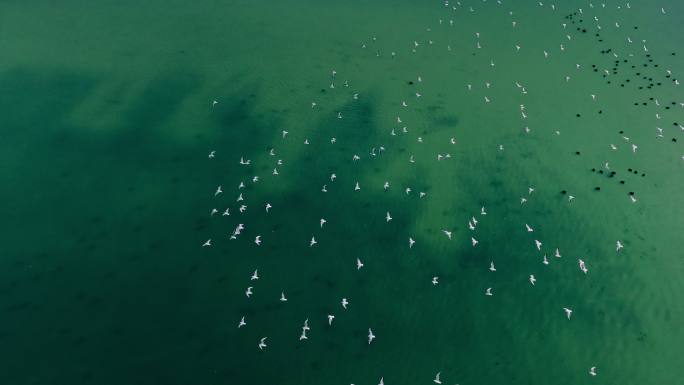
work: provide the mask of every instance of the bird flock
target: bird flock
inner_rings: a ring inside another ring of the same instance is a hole
[[[279,143],[267,151],[266,160],[257,160],[269,164],[270,175],[257,175],[229,182],[237,189],[230,189],[221,184],[212,188],[210,217],[227,217],[232,223],[228,234],[200,241],[202,248],[214,247],[218,243],[252,242],[254,248],[269,244],[269,234],[253,230],[242,218],[246,210],[256,210],[266,217],[279,208],[274,202],[255,202],[245,190],[249,187],[278,180],[282,168],[287,167],[288,160],[279,158],[280,149],[298,145],[320,148],[320,138],[304,137],[300,144],[290,141],[290,128],[278,131]],[[577,9],[568,14],[559,13],[560,5],[538,2],[538,6],[559,20],[557,32],[560,40],[555,48],[550,46],[530,55],[539,61],[551,61],[576,49],[576,41],[594,33],[599,40],[604,29],[627,30],[620,20],[606,20],[593,15],[594,10],[612,7],[624,13],[632,10],[629,2],[610,5],[588,2],[585,8]],[[421,134],[414,133],[408,119],[403,118],[414,108],[418,108],[429,93],[427,83],[443,81],[422,73],[410,80],[411,98],[399,97],[394,102],[396,112],[382,124],[388,129],[379,136],[386,142],[366,150],[352,151],[347,157],[355,164],[362,164],[394,152],[399,137],[406,137],[418,146],[427,141]],[[544,266],[570,259],[580,275],[590,279],[596,256],[575,254],[570,250],[561,250],[540,237],[540,224],[531,221],[518,223],[520,235],[527,236],[529,244],[520,246],[538,254],[538,261],[528,267],[527,281],[532,288],[545,280]],[[560,137],[561,131],[553,128],[537,127],[531,122],[536,112],[527,108],[525,100],[533,97],[544,98],[519,80],[512,79],[510,84],[499,84],[492,80],[482,84],[466,83],[461,86],[464,95],[471,103],[486,108],[499,102],[489,91],[497,87],[508,88],[517,95],[519,101],[513,105],[499,107],[517,111],[522,123],[521,135],[528,137],[542,130]],[[569,73],[555,74],[566,83],[573,82],[574,72],[588,71],[608,82],[605,87],[627,84],[618,75],[617,64],[638,61],[634,46],[644,60],[651,58],[647,42],[636,37],[638,30],[633,29],[621,44],[602,51],[603,56],[613,58],[616,66],[603,68],[591,63],[576,63],[568,68]],[[388,180],[376,185],[366,185],[361,181],[338,176],[336,171],[319,181],[321,201],[333,189],[349,194],[363,194],[369,190],[385,193],[399,185],[403,196],[430,200],[429,191]],[[473,208],[468,221],[457,228],[445,224],[441,230],[441,242],[460,242],[471,248],[482,247],[481,223],[504,217],[504,212],[488,211],[487,201]],[[426,50],[456,51],[449,42],[436,39],[416,39],[388,52],[379,48],[378,38],[373,36],[359,45],[360,54],[370,54],[381,60],[399,60],[406,55],[414,55]],[[341,293],[337,303],[329,305],[330,312],[312,314],[303,321],[299,337],[294,330],[292,338],[309,344],[311,327],[335,328],[337,312],[354,312],[353,299]],[[429,33],[437,29],[445,33],[457,23],[457,18],[484,11],[477,6],[495,0],[479,0],[465,5],[458,1],[444,1],[438,4],[444,14],[425,30]],[[489,56],[486,65],[488,71],[506,72],[506,62],[497,58],[497,51],[487,51],[488,41],[496,38],[483,29],[468,36],[450,36],[465,41],[477,52]],[[420,163],[428,167],[435,162],[454,161],[461,143],[455,130],[454,135],[434,147],[445,148],[428,159],[412,154],[395,154],[403,159],[407,166]],[[343,71],[330,69],[327,85],[320,85],[330,92],[348,95],[351,103],[357,103],[364,98],[363,92],[354,89],[357,85],[341,78]],[[310,237],[300,240],[301,246],[312,249],[326,246],[319,235],[335,224],[335,216],[329,215],[310,225]],[[606,159],[614,151],[628,151],[637,163],[640,146],[621,131],[616,139],[627,145],[605,144]],[[259,291],[259,268],[255,266],[252,275],[245,278],[244,298],[251,300],[253,296],[270,295]],[[523,193],[515,201],[522,210],[546,187],[519,185],[518,189]],[[371,349],[376,340],[390,338],[376,320],[368,320],[366,341]],[[568,322],[584,315],[573,310],[573,304],[559,300],[554,315]],[[209,162],[221,157],[231,157],[242,167],[249,167],[253,161],[245,154],[229,154],[211,149],[208,155]],[[420,247],[422,238],[408,228],[396,230],[402,233],[406,248],[413,250]],[[366,266],[374,262],[359,255],[349,258],[349,264],[359,274],[365,274]],[[563,205],[574,205],[576,199],[589,199],[585,193],[561,190]],[[665,110],[654,113],[656,142],[669,133],[660,123]],[[480,290],[484,302],[498,294],[497,285],[485,283]],[[254,349],[267,350],[270,344],[279,344],[264,332],[264,336],[254,342]],[[671,70],[650,67],[674,87],[679,85]],[[604,100],[600,88],[586,92],[585,97],[598,107]],[[616,167],[606,160],[598,172],[611,179],[617,175]],[[317,99],[302,107],[313,115],[326,105],[324,100]],[[613,239],[610,246],[614,253],[622,253],[630,239]],[[531,43],[521,40],[510,47],[511,52],[522,55]],[[521,27],[513,9],[507,13],[509,31]],[[505,273],[497,270],[495,259],[480,262],[492,275]],[[591,376],[598,375],[597,363],[587,362],[586,367],[577,369]],[[654,97],[650,105],[682,108],[684,103],[676,102],[666,103]],[[243,314],[236,314],[237,329],[248,328],[250,320]],[[385,216],[378,219],[387,226],[393,226],[394,214],[384,210]],[[332,119],[347,120],[348,112],[338,110],[330,112]],[[433,382],[442,385],[442,369],[435,367]],[[285,289],[273,296],[273,301],[288,302]],[[436,273],[426,285],[438,286],[444,283]],[[632,204],[638,204],[637,196],[632,190],[627,196]],[[332,136],[326,140],[332,147],[338,143],[338,137]],[[213,100],[210,109],[221,108],[221,100]],[[491,151],[502,152],[506,150],[504,144],[499,144]],[[657,81],[646,79],[649,91]],[[656,7],[656,12],[667,16],[665,8]],[[684,131],[684,127],[676,122],[674,131]],[[506,6],[503,1],[495,1],[502,11]],[[384,375],[379,375],[379,385],[385,385]],[[233,201],[226,205],[225,194]],[[567,119],[580,118],[580,113]],[[635,80],[628,85],[637,87]]]

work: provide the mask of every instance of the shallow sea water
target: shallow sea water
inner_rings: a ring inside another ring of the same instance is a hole
[[[684,341],[682,202],[682,90],[672,82],[684,66],[680,35],[684,5],[676,1],[592,4],[582,0],[551,3],[501,1],[421,2],[318,2],[298,0],[289,2],[206,1],[3,2],[0,6],[0,151],[4,226],[0,234],[0,382],[4,384],[378,384],[430,384],[438,371],[444,384],[680,384]],[[304,320],[309,319],[308,341],[298,340]],[[228,238],[239,222],[247,227],[234,241]],[[580,257],[588,264],[586,276],[578,267]],[[265,351],[256,347],[261,337],[268,337]],[[479,220],[475,231],[467,229],[472,216]],[[563,306],[574,309],[570,320],[564,317]],[[369,326],[378,338],[367,344]],[[341,309],[341,298],[349,298],[349,310]],[[605,161],[617,175],[608,178]],[[249,281],[256,268],[261,279]],[[236,328],[243,315],[248,326]],[[454,231],[450,241],[441,230]],[[358,272],[356,257],[366,265]]]

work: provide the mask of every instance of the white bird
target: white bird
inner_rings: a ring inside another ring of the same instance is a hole
[[[485,208],[484,205],[481,209],[481,215],[487,215],[486,210],[485,212]]]
[[[345,310],[347,309],[347,305],[349,304],[348,300],[345,298],[343,298],[341,302],[342,306]]]
[[[589,373],[590,375],[595,376],[597,375],[596,371],[596,367],[595,366],[590,368]]]
[[[240,328],[244,326],[246,326],[245,317],[243,316],[240,321],[238,325],[238,328]]]
[[[204,247],[211,246],[211,239],[209,239],[201,246]]]
[[[560,249],[556,248],[554,256],[558,258],[561,258],[561,256],[559,252],[559,250]]]
[[[312,236],[311,240],[310,241],[310,247],[314,246],[313,245],[317,244],[317,240],[316,242],[315,237]]]
[[[215,153],[216,151],[214,150],[210,152],[208,156],[209,159],[210,157],[210,159],[215,157]]]
[[[530,283],[534,286],[536,281],[536,277],[535,279],[534,275],[530,275],[529,278]]]
[[[262,337],[258,346],[260,350],[262,350],[267,347],[265,341],[267,338],[268,337]]]
[[[616,251],[619,252],[623,247],[622,243],[618,240],[616,243]]]
[[[450,232],[452,231],[442,230],[443,232],[448,238],[450,241],[452,238],[452,232]]]
[[[300,341],[303,340],[308,340],[308,337],[306,335],[306,330],[308,329],[303,329],[299,339]]]
[[[257,271],[256,269],[252,275],[250,280],[257,280],[259,279],[258,274],[258,268]]]
[[[354,190],[356,191],[360,190],[360,186],[358,182],[356,182]]]
[[[368,344],[370,345],[371,342],[376,338],[374,334],[373,335],[372,331],[370,327],[368,330]]]
[[[323,225],[327,222],[325,219],[321,218],[320,221],[320,226],[322,229]]]
[[[493,272],[497,270],[496,269],[493,262],[494,261],[490,262],[490,265],[489,270]]]
[[[331,325],[333,320],[336,317],[333,315],[329,315],[331,314],[327,315],[329,325]]]
[[[216,190],[215,192],[215,196],[223,192],[222,189],[223,188],[219,185]]]
[[[282,302],[286,302],[287,300],[287,299],[284,294],[284,292],[281,292],[281,294],[280,301]]]
[[[578,262],[580,270],[585,274],[587,274],[588,270],[586,266],[584,261],[582,259],[578,259]]]
[[[254,242],[258,247],[261,243],[261,235],[259,235],[255,237],[255,240]]]
[[[545,254],[543,257],[543,263],[546,265],[550,264],[549,263],[547,258]]]
[[[412,247],[415,243],[415,242],[410,236],[409,239],[409,247],[412,248]]]
[[[303,330],[310,330],[310,329],[308,325],[308,319],[309,318],[305,319],[303,327]]]
[[[471,221],[469,221],[468,224],[469,229],[471,230],[475,230],[475,226],[473,225]]]
[[[542,245],[542,242],[541,242],[537,240],[534,241],[536,246],[539,251]]]
[[[565,312],[568,319],[570,319],[571,315],[573,311],[571,309],[564,307],[563,309]]]
[[[252,291],[253,287],[248,287],[245,293],[248,298],[251,298],[249,297],[253,294]]]
[[[478,242],[475,238],[471,237],[472,246],[475,247]]]
[[[378,385],[384,385],[384,377],[381,377],[380,381]]]
[[[492,296],[493,295],[491,286],[490,288],[487,288],[485,294],[485,295],[490,296]]]
[[[432,381],[437,384],[442,384],[441,380],[440,379],[440,373],[439,371],[436,375],[434,380]]]
[[[432,279],[432,283],[433,285],[437,285],[439,283],[438,281],[439,277],[435,276]]]
[[[356,261],[357,270],[360,270],[364,265],[358,257]]]
[[[266,212],[268,213],[270,208],[272,208],[271,204],[269,203],[267,203],[265,207]]]
[[[525,224],[526,228],[528,232],[533,232],[533,230],[529,225]]]
[[[389,212],[387,212],[386,215],[386,222],[390,222],[388,221],[392,220],[392,218]]]

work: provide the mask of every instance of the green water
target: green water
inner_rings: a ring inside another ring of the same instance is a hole
[[[684,308],[682,304],[683,133],[675,123],[684,123],[681,89],[672,83],[684,66],[680,35],[684,5],[673,0],[650,4],[563,2],[556,5],[506,1],[418,2],[346,2],[156,1],[143,2],[7,1],[0,4],[0,172],[3,228],[0,234],[0,384],[378,384],[430,384],[438,371],[444,384],[683,384]],[[301,326],[309,318],[308,340],[300,342]],[[246,228],[234,241],[228,238],[239,222]],[[587,261],[588,275],[579,271],[577,258]],[[472,216],[479,221],[475,231],[467,229]],[[260,338],[268,337],[266,350],[257,348]],[[563,306],[574,309],[570,320],[564,317]],[[367,344],[369,326],[378,338]],[[349,298],[349,310],[341,309],[341,298]],[[618,174],[608,178],[605,162]],[[260,280],[249,280],[258,267]],[[366,265],[357,272],[356,257]],[[248,325],[236,328],[243,315]],[[450,241],[441,230],[454,231]]]

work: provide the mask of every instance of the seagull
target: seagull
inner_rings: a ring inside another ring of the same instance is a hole
[[[388,221],[392,220],[392,218],[389,212],[387,212],[386,215],[386,222],[390,222]]]
[[[618,240],[616,243],[616,251],[619,252],[623,247],[622,243]]]
[[[360,270],[364,265],[358,257],[356,261],[357,270]]]
[[[222,189],[223,188],[219,185],[216,190],[215,192],[215,196],[223,192]]]
[[[452,233],[451,231],[443,230],[442,230],[444,234],[448,237],[448,238],[450,241],[452,237]]]
[[[304,322],[303,330],[310,330],[309,326],[308,325],[308,317]]]
[[[596,367],[595,366],[590,368],[589,373],[590,375],[595,376],[597,375],[596,371]]]
[[[432,279],[432,283],[433,285],[437,285],[438,283],[438,281],[439,277],[435,276]]]
[[[240,321],[238,325],[238,328],[240,328],[244,326],[246,326],[245,317],[243,316]]]
[[[212,107],[214,107],[217,103],[218,105],[218,101],[214,100],[212,102]]]
[[[271,204],[269,203],[267,203],[265,207],[266,212],[268,213],[270,208],[272,208]]]
[[[471,230],[475,230],[475,226],[473,225],[471,221],[469,221],[468,224],[469,229]]]
[[[490,262],[490,265],[489,270],[493,272],[497,270],[496,269],[493,262],[494,261]]]
[[[582,259],[578,259],[578,262],[580,270],[584,273],[587,274],[588,270],[586,266],[584,261]]]
[[[372,332],[371,328],[369,328],[368,331],[369,332],[368,337],[368,342],[369,346],[370,344],[372,341],[372,340],[376,338],[374,334]]]
[[[327,315],[329,325],[331,325],[333,320],[336,317],[333,315],[329,315],[331,314]]]
[[[546,265],[550,264],[549,263],[547,258],[545,254],[543,257],[543,263]]]
[[[252,291],[253,287],[248,287],[245,293],[248,298],[251,298],[249,297],[253,294]]]
[[[436,375],[434,380],[432,381],[437,384],[442,384],[441,380],[440,379],[440,373],[439,371]]]
[[[323,225],[327,222],[325,219],[321,218],[320,221],[320,226],[322,229]]]
[[[259,235],[255,237],[255,239],[254,243],[259,246],[261,243],[261,235]]]
[[[360,187],[358,182],[356,182],[354,190],[356,191],[360,190]]]
[[[564,307],[563,309],[565,312],[568,319],[570,319],[571,315],[573,311],[571,309]]]
[[[536,246],[539,251],[540,249],[542,244],[543,243],[537,240],[536,240],[534,241]]]
[[[485,294],[485,295],[490,296],[494,295],[492,293],[492,288],[490,287],[491,288],[487,288]]]
[[[347,305],[349,304],[348,300],[345,298],[343,298],[341,302],[342,305],[345,310],[347,309]]]
[[[317,240],[316,242],[315,237],[312,236],[311,240],[310,241],[310,247],[314,246],[313,245],[317,244]]]
[[[252,275],[250,280],[257,280],[259,279],[258,274],[258,269],[254,271],[253,275]]]
[[[262,337],[258,346],[260,350],[264,350],[263,349],[268,346],[266,345],[265,341],[267,338],[268,337]]]
[[[561,256],[559,252],[559,250],[560,249],[556,248],[554,256],[558,258],[561,258]]]
[[[215,157],[215,153],[216,151],[214,150],[210,152],[208,156],[209,159],[210,157],[210,159]]]
[[[412,247],[415,243],[415,242],[410,236],[409,239],[409,247],[412,248]]]
[[[287,299],[284,294],[284,292],[281,292],[281,294],[280,301],[282,302],[286,302],[287,300]]]
[[[528,232],[533,232],[533,230],[529,225],[525,224],[526,228]]]
[[[475,247],[478,242],[475,238],[471,237],[472,246]]]
[[[529,278],[530,283],[534,286],[536,281],[536,277],[535,279],[534,275],[530,275]]]
[[[211,246],[211,239],[209,239],[201,246],[204,247]]]
[[[381,377],[380,381],[378,385],[384,385],[384,377]]]

